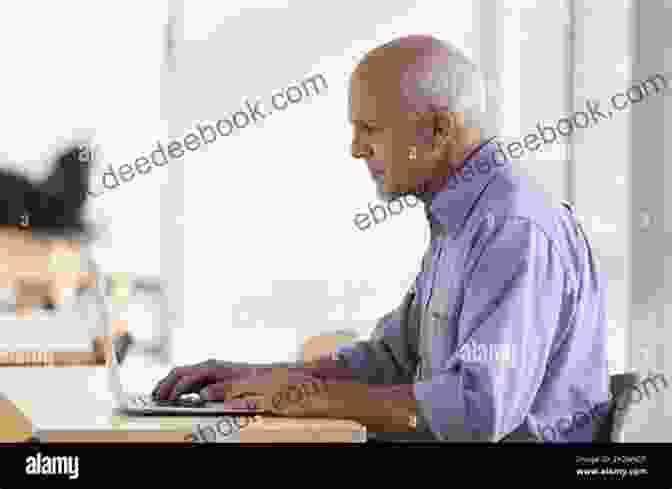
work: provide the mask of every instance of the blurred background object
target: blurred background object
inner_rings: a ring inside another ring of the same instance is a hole
[[[137,356],[146,356],[160,363],[168,362],[168,344],[169,330],[167,320],[169,312],[165,283],[157,277],[139,275],[123,272],[116,272],[107,276],[106,285],[107,294],[110,298],[113,329],[113,343],[121,365],[128,355]],[[102,352],[102,345],[106,342],[97,339],[96,347],[97,351]]]
[[[74,299],[65,303],[56,310],[49,308],[47,315],[38,310],[33,311],[46,327],[53,328],[66,317],[70,318],[67,322],[69,329],[55,330],[49,338],[43,338],[44,329],[24,331],[26,337],[34,336],[32,346],[16,342],[5,344],[0,351],[0,366],[73,366],[105,364],[105,350],[107,343],[100,308],[95,302],[94,276],[87,275],[86,280]],[[166,362],[166,324],[163,320],[167,314],[167,303],[163,283],[154,277],[136,276],[126,273],[101,274],[109,300],[112,330],[112,343],[122,364],[129,354],[150,357],[158,362]],[[63,337],[76,338],[69,348],[62,342]],[[89,352],[84,345],[86,337],[94,336]],[[4,329],[4,339],[10,338],[9,329]],[[12,311],[13,307],[5,303],[5,310]],[[15,323],[14,328],[21,328],[21,323]],[[15,319],[15,321],[29,321],[26,319]]]

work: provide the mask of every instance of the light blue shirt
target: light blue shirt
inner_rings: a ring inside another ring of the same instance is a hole
[[[419,424],[441,441],[498,441],[515,430],[533,434],[550,441],[592,442],[594,423],[576,413],[592,413],[597,406],[602,415],[609,397],[609,374],[607,362],[607,326],[604,281],[597,269],[595,255],[571,209],[550,201],[546,194],[517,172],[492,140],[479,148],[467,161],[461,177],[453,177],[445,189],[424,199],[432,236],[416,280],[398,308],[380,319],[370,339],[339,350],[339,357],[355,371],[361,381],[373,384],[412,384],[418,405]]]

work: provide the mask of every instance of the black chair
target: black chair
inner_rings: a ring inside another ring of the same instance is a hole
[[[635,387],[641,383],[641,375],[635,372],[627,372],[620,374],[615,374],[610,376],[610,391],[612,395],[608,412],[603,421],[596,428],[594,439],[594,443],[623,443],[623,430],[625,421],[631,411],[630,392],[634,386]]]

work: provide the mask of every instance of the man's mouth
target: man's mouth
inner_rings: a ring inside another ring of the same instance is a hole
[[[380,176],[384,175],[384,168],[381,162],[375,161],[367,161],[367,166],[372,176]]]

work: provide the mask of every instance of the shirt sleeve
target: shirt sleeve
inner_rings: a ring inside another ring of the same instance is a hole
[[[359,341],[353,345],[340,348],[337,353],[336,357],[342,365],[352,370],[359,381],[364,383],[385,385],[396,384],[412,384],[418,360],[419,303],[416,290],[418,279],[417,277],[410,291],[406,293],[401,305],[391,312],[379,319],[369,341]]]
[[[456,351],[435,347],[432,351],[446,351],[447,358],[431,358],[432,364],[440,366],[431,379],[415,383],[414,390],[419,412],[436,438],[443,441],[498,441],[524,422],[544,377],[557,326],[566,314],[564,304],[573,283],[551,242],[542,231],[526,219],[508,218],[484,226],[479,234],[478,245],[472,249],[466,263],[462,308],[458,318],[458,342]],[[447,337],[438,336],[435,341],[448,341]]]

